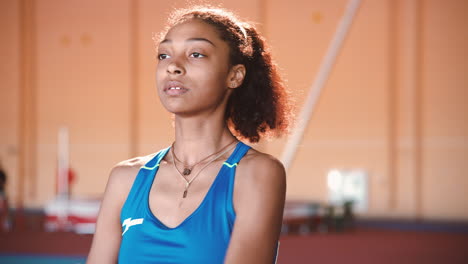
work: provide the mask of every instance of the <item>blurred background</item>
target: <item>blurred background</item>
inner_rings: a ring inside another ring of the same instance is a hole
[[[336,49],[336,57],[307,122],[288,169],[287,204],[279,259],[280,263],[435,263],[468,263],[468,17],[468,0],[362,0],[357,2],[356,14],[350,20],[342,45]],[[174,8],[187,6],[187,1],[139,0],[0,0],[0,166],[7,180],[1,195],[0,263],[39,263],[37,255],[44,256],[44,263],[82,263],[89,249],[94,221],[110,170],[117,162],[136,156],[152,153],[170,145],[173,140],[172,120],[158,100],[155,87],[156,52],[152,36],[162,30],[168,14]],[[352,0],[225,0],[204,2],[230,8],[242,17],[256,22],[272,48],[273,54],[289,87],[299,115],[331,49],[332,42]],[[291,143],[286,137],[258,143],[254,147],[282,159]]]

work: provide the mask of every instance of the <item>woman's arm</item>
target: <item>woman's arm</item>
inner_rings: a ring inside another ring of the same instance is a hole
[[[274,263],[278,241],[280,233],[285,200],[286,184],[286,179],[284,167],[279,161],[272,157],[264,154],[253,154],[251,158],[246,157],[237,169],[234,191],[234,205],[236,212],[236,219],[225,261],[226,264],[270,264]]]
[[[98,264],[117,263],[118,254],[120,245],[121,237],[120,212],[132,184],[133,180],[131,167],[123,165],[117,165],[112,171],[109,177],[103,199],[101,205],[97,221],[96,231],[94,235],[90,252],[87,260],[87,264]]]

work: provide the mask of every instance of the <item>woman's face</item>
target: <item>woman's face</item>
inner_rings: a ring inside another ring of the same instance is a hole
[[[199,20],[189,20],[170,29],[158,49],[158,56],[159,62],[157,66],[156,79],[160,100],[166,109],[175,114],[188,116],[212,112],[219,109],[224,110],[226,100],[230,93],[228,87],[231,69],[229,65],[229,47],[227,43],[220,39],[219,35],[214,27]]]

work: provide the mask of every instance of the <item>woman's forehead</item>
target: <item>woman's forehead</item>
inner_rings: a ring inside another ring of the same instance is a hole
[[[216,29],[211,25],[200,20],[192,19],[185,22],[176,25],[169,29],[169,30],[161,42],[161,44],[170,42],[175,41],[184,41],[196,39],[205,39],[212,44],[216,46],[216,42],[217,43],[222,41]]]

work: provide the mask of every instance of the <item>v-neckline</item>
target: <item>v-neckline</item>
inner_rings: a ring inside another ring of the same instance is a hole
[[[212,191],[219,180],[221,173],[226,167],[223,163],[217,174],[215,178],[211,184],[207,192],[198,206],[183,220],[179,224],[174,227],[169,226],[162,221],[155,215],[151,209],[149,200],[152,187],[156,178],[156,175],[160,167],[161,166],[157,166],[152,176],[151,183],[146,191],[146,195],[145,200],[147,213],[159,224],[164,228],[169,230],[173,230],[177,229],[183,225],[188,221],[199,211],[200,211],[203,206],[206,202],[207,198],[211,195]],[[225,162],[229,162],[233,157],[236,152],[237,152],[241,145],[241,141],[239,141],[234,149],[231,154]],[[164,158],[170,150],[171,147],[168,147],[162,157],[157,164],[158,165]]]

